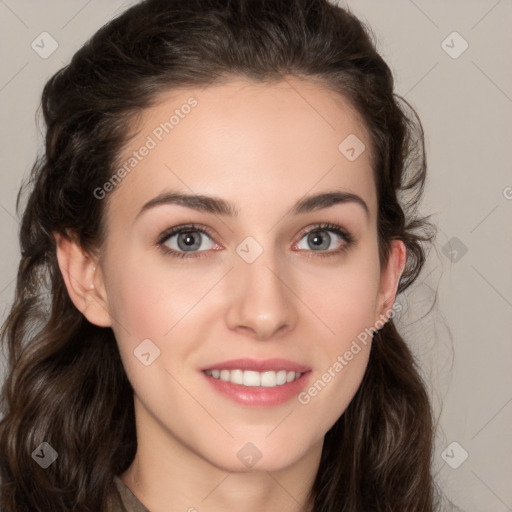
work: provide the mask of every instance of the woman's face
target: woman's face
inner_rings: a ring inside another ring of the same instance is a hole
[[[318,454],[324,436],[348,406],[363,378],[370,348],[370,336],[362,334],[383,317],[385,299],[392,305],[399,270],[379,267],[376,221],[376,191],[371,169],[368,133],[348,104],[319,84],[291,79],[277,84],[260,84],[239,80],[202,89],[175,90],[142,115],[136,136],[124,147],[116,177],[94,195],[107,202],[106,237],[95,278],[96,290],[105,304],[127,374],[134,389],[139,446],[148,438],[159,453],[166,446],[177,446],[219,467],[232,471],[281,469],[312,453]],[[182,232],[169,232],[182,225]]]

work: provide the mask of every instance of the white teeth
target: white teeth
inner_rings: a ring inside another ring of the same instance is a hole
[[[244,384],[243,380],[244,380],[243,372],[240,370],[232,370],[231,373],[230,377],[230,381],[236,384]],[[212,371],[212,376],[214,376],[213,373]]]
[[[280,370],[282,371],[278,371],[276,375],[276,381],[277,385],[281,385],[286,383],[287,373],[285,370]]]
[[[269,372],[263,372],[261,375],[261,386],[266,387],[273,387],[277,385],[277,379],[276,372],[272,371],[267,371]]]
[[[255,371],[244,371],[243,374],[243,385],[248,386],[260,386],[261,379],[260,377],[260,373]]]
[[[298,379],[302,374],[297,372],[284,370],[260,372],[247,370],[243,371],[239,369],[232,370],[222,369],[224,370],[214,369],[212,370],[206,370],[205,373],[212,377],[223,381],[250,387],[273,387],[283,385]]]

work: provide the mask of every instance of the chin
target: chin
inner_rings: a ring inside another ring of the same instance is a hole
[[[263,448],[264,438],[261,443],[248,441],[244,442],[235,442],[236,446],[227,448],[222,454],[216,454],[209,459],[212,464],[226,471],[239,473],[258,472],[277,472],[293,465],[306,455],[306,451],[297,451],[297,445],[288,447],[282,445],[277,447],[267,442]],[[226,457],[226,453],[233,453],[232,457]]]

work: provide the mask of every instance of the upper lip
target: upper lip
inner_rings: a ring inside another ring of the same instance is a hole
[[[225,369],[233,370],[236,369],[254,371],[260,372],[285,370],[288,371],[294,371],[298,373],[304,373],[310,370],[310,368],[295,362],[286,359],[276,358],[262,360],[246,358],[232,360],[214,363],[200,369],[202,370]]]

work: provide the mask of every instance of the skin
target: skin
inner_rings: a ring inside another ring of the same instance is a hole
[[[173,90],[160,98],[156,105],[142,114],[136,135],[122,151],[125,158],[142,146],[155,128],[193,95],[199,103],[107,196],[106,240],[97,255],[86,254],[74,241],[57,236],[59,264],[72,301],[92,323],[113,329],[128,377],[134,389],[138,449],[134,462],[120,478],[151,512],[186,511],[301,511],[318,469],[324,436],[344,411],[359,387],[366,368],[370,347],[368,343],[306,406],[294,398],[278,407],[249,407],[232,402],[212,389],[199,369],[219,361],[244,357],[260,359],[280,357],[310,366],[312,384],[351,346],[353,340],[391,309],[405,261],[405,247],[401,241],[393,241],[387,264],[380,268],[377,238],[377,201],[367,131],[347,101],[317,83],[291,78],[279,83],[258,84],[240,79],[202,89]],[[156,242],[166,229],[190,222],[210,228],[215,236],[199,235],[203,257],[178,259],[165,254]],[[235,217],[208,213],[173,204],[159,205],[136,216],[146,202],[168,190],[219,197],[233,203],[240,213]],[[355,202],[340,203],[312,212],[292,215],[287,212],[305,195],[342,190],[362,197],[369,212]],[[347,243],[330,231],[330,255],[321,257],[306,235],[323,222],[336,223],[351,233],[356,241],[338,255],[331,252]],[[355,134],[367,148],[355,161],[349,161],[337,148],[349,134]],[[258,241],[264,252],[252,263],[245,262],[235,250],[248,235]],[[147,367],[133,354],[135,348],[147,337],[160,349],[160,356]],[[243,465],[236,454],[248,441],[257,447],[262,457],[251,469]]]

